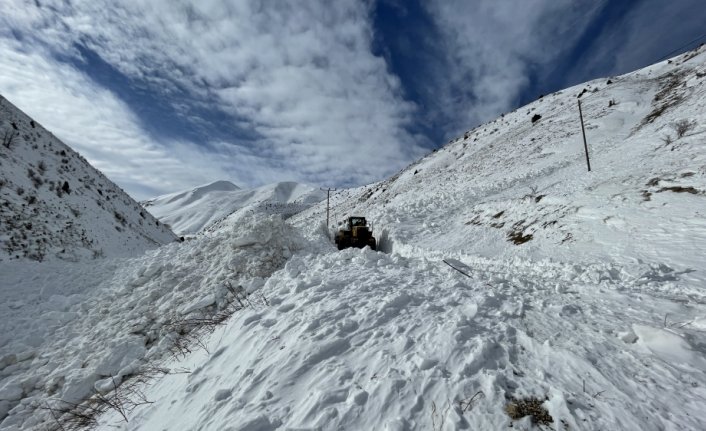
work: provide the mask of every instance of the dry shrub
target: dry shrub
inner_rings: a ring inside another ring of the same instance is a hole
[[[531,416],[532,422],[538,425],[549,425],[553,423],[553,419],[547,410],[543,406],[544,401],[534,397],[529,397],[524,399],[512,399],[505,407],[506,413],[514,420],[518,420],[527,416]]]
[[[685,134],[695,127],[696,123],[685,119],[683,119],[671,125],[676,130],[677,138],[685,137]]]

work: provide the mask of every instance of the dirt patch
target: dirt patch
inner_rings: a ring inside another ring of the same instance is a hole
[[[467,225],[481,225],[480,216],[477,215],[477,216],[472,219],[464,223]]]
[[[508,240],[512,242],[517,245],[520,245],[525,243],[529,241],[533,238],[532,234],[523,235],[523,231],[513,231],[509,233],[508,234]]]
[[[545,230],[546,229],[549,227],[555,226],[558,222],[557,220],[551,220],[553,221],[548,221],[543,223],[542,226]]]
[[[537,232],[541,231],[541,236],[554,240],[557,244],[566,241],[566,228],[561,224],[561,220],[570,213],[575,212],[576,208],[563,205],[556,205],[534,204],[538,200],[545,196],[534,194],[521,197],[526,209],[529,209],[530,214],[520,213],[531,218],[518,219],[518,213],[510,209],[499,209],[495,203],[492,207],[483,208],[479,206],[474,209],[473,213],[469,214],[467,221],[462,222],[466,225],[497,230],[503,234],[508,241],[516,245],[520,245],[532,240]]]
[[[670,191],[677,193],[682,193],[699,194],[700,192],[696,189],[693,187],[671,186],[673,187],[664,187],[657,191],[659,192]]]
[[[638,129],[643,126],[653,122],[663,114],[667,110],[681,103],[684,97],[684,93],[679,91],[679,87],[684,81],[685,76],[690,72],[687,69],[678,73],[670,73],[663,75],[660,79],[660,89],[653,99],[653,110],[646,116],[638,127]]]

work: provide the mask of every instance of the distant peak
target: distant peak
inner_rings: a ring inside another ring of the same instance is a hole
[[[241,188],[231,182],[226,180],[220,180],[214,182],[198,186],[193,189],[195,190],[199,190],[220,191],[228,191],[239,190]]]

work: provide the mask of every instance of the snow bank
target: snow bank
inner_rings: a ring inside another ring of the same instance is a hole
[[[1,339],[0,402],[4,410],[1,429],[28,428],[47,419],[47,412],[35,408],[60,400],[69,403],[78,403],[96,391],[104,392],[137,370],[145,361],[163,358],[177,336],[170,323],[184,319],[193,313],[212,312],[225,306],[233,295],[225,286],[257,286],[285,263],[288,258],[303,246],[303,240],[277,216],[245,216],[222,224],[219,231],[197,239],[164,247],[134,259],[100,263],[92,269],[79,264],[63,266],[57,277],[47,274],[41,277],[36,274],[37,266],[8,265],[0,273],[2,291],[16,290],[16,301],[1,305],[16,319],[2,319],[0,333],[7,334]],[[41,306],[33,305],[32,301],[41,301]]]
[[[694,349],[684,337],[677,333],[666,329],[661,329],[643,325],[633,325],[633,330],[636,337],[633,342],[638,344],[659,358],[669,363],[687,364],[706,373],[706,359],[704,359],[703,354]]]

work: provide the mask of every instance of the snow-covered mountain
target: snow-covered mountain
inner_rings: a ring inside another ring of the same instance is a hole
[[[287,217],[306,209],[325,198],[325,193],[318,189],[294,182],[283,182],[271,184],[252,189],[244,190],[227,181],[218,181],[200,186],[187,190],[157,197],[143,202],[144,206],[157,218],[168,225],[177,233],[181,235],[197,233],[237,211],[255,211],[273,214],[277,213]]]
[[[95,257],[131,255],[175,240],[176,236],[118,187],[92,166],[87,161],[0,95],[0,136],[3,140],[0,149],[0,260],[16,259],[40,261],[58,259],[72,261]]]
[[[411,256],[430,249],[440,257],[454,252],[492,259],[512,258],[555,259],[574,263],[607,260],[623,263],[656,262],[672,267],[701,267],[706,260],[706,150],[706,68],[703,48],[623,76],[599,79],[554,93],[475,128],[385,181],[332,195],[332,208],[338,220],[361,213],[375,221],[387,251]],[[325,218],[325,207],[317,206],[295,217],[294,222],[304,224],[308,218]],[[591,169],[588,173],[577,102],[581,98]]]
[[[331,195],[335,220],[354,214],[367,216],[374,224],[381,251],[350,249],[337,251],[325,226],[325,201],[287,219],[258,212],[234,212],[191,241],[171,244],[132,259],[103,259],[91,265],[0,261],[0,429],[66,429],[86,418],[100,430],[187,429],[275,430],[298,429],[343,430],[489,429],[626,430],[706,429],[706,263],[706,146],[706,47],[624,76],[601,79],[552,94],[471,131],[383,182]],[[580,94],[592,169],[587,172],[577,104]]]

